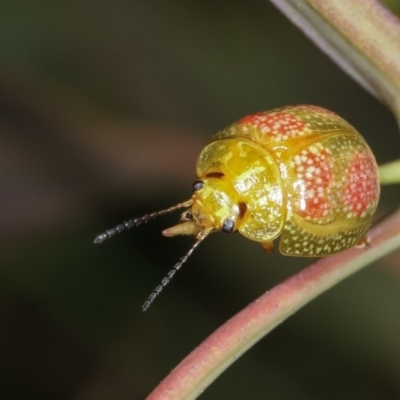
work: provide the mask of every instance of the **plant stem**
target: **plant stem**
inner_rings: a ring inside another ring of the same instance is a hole
[[[400,160],[397,160],[392,162],[384,164],[379,166],[379,170],[380,180],[381,185],[394,184],[399,184],[400,182]]]
[[[344,1],[332,0],[271,0],[278,8],[346,72],[376,97],[387,104],[400,122],[400,20],[377,0],[348,0]]]
[[[211,335],[173,370],[147,398],[149,400],[180,400],[195,399],[230,365],[258,341],[287,318],[312,300],[336,284],[367,265],[400,247],[400,210],[393,215],[377,225],[370,231],[369,238],[371,244],[361,248],[354,247],[338,254],[321,259],[296,274],[267,292],[228,321]]]

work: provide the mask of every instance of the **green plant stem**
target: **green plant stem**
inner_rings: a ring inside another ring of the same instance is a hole
[[[375,226],[369,233],[370,244],[360,248],[354,247],[346,251],[319,260],[267,292],[228,321],[210,336],[181,362],[160,384],[146,399],[150,400],[184,400],[197,398],[205,389],[214,380],[230,365],[259,340],[287,318],[316,297],[347,277],[371,263],[400,247],[400,210],[393,215]]]
[[[388,106],[400,122],[400,20],[377,0],[348,0],[344,1],[334,0],[271,0],[278,8],[345,71],[376,97],[388,105]]]
[[[379,171],[380,181],[381,185],[394,184],[399,184],[400,182],[400,160],[397,160],[392,162],[384,164],[379,166]]]

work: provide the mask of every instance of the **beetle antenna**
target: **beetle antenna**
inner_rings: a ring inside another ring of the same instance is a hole
[[[147,214],[140,217],[128,220],[100,234],[95,238],[94,243],[99,244],[121,232],[125,230],[131,229],[132,227],[136,227],[140,225],[158,217],[159,216],[167,214],[174,211],[178,209],[190,207],[192,204],[192,200],[188,200],[188,201],[178,204],[167,209],[162,210]]]
[[[154,301],[160,294],[164,288],[172,279],[176,273],[177,273],[193,252],[199,245],[208,235],[212,230],[208,230],[201,233],[202,234],[189,250],[174,266],[167,274],[162,280],[160,284],[154,289],[144,303],[142,307],[142,311],[147,311],[150,306]]]

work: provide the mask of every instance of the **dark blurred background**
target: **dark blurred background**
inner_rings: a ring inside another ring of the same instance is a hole
[[[399,157],[400,140],[394,119],[386,108],[358,86],[296,29],[267,1],[133,1],[123,0],[73,1],[22,1],[0,3],[0,176],[1,182],[0,233],[1,237],[0,298],[0,399],[142,400],[184,356],[227,319],[271,287],[313,261],[279,255],[265,255],[260,246],[237,235],[216,234],[205,241],[146,314],[141,312],[141,303],[194,241],[188,238],[163,239],[161,230],[177,221],[180,213],[162,218],[95,247],[93,240],[98,233],[124,220],[189,199],[197,156],[211,135],[224,126],[249,113],[291,103],[314,103],[336,111],[359,129],[373,148],[380,164]],[[203,399],[400,399],[400,268],[398,251],[340,284],[295,315],[249,351],[204,393]],[[390,214],[400,202],[398,187],[384,187],[377,220]],[[399,12],[398,0],[390,5]]]

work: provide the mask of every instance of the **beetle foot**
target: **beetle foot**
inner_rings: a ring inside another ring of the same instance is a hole
[[[359,240],[355,245],[356,248],[362,248],[369,247],[371,245],[371,241],[370,237],[366,236],[365,236]]]
[[[263,248],[266,253],[272,253],[273,251],[274,246],[273,241],[268,241],[270,242],[261,242],[261,244]]]

